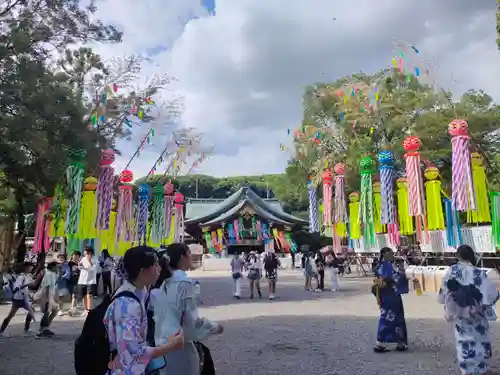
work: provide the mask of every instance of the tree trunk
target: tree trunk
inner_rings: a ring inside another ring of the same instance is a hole
[[[24,197],[20,187],[18,185],[15,189],[16,209],[17,223],[17,227],[16,244],[18,245],[16,251],[16,262],[20,263],[24,261],[25,255],[27,251],[25,240],[26,240],[26,234],[25,232],[26,228],[24,206]]]

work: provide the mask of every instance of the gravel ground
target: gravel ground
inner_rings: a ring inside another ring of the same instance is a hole
[[[455,357],[455,350],[451,328],[442,318],[442,307],[436,303],[435,294],[421,296],[409,295],[404,297],[410,344],[410,351],[403,353],[376,354],[371,350],[376,337],[377,309],[374,299],[369,292],[370,280],[359,278],[343,279],[340,292],[311,293],[303,291],[300,271],[281,271],[278,287],[278,297],[275,301],[242,299],[236,302],[231,296],[231,278],[220,272],[196,272],[191,275],[201,281],[203,301],[202,315],[223,323],[225,327],[224,335],[211,338],[205,343],[212,349],[218,375],[332,375],[337,374],[404,375],[459,374]],[[52,373],[59,375],[74,374],[72,362],[73,343],[81,328],[82,318],[57,317],[52,326],[58,337],[49,340],[37,340],[30,338],[21,338],[23,314],[18,314],[11,324],[10,331],[12,337],[0,340],[1,375],[44,375]],[[490,374],[500,374],[500,323],[493,323],[491,333],[494,351]],[[0,315],[4,316],[9,308],[0,305]],[[243,295],[248,297],[248,289],[244,281]]]

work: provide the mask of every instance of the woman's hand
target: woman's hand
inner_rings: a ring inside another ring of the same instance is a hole
[[[184,346],[184,332],[181,330],[169,337],[168,337],[167,341],[167,345],[169,345],[170,349],[170,351],[174,351],[182,349]]]

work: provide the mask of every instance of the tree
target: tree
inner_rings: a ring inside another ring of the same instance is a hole
[[[87,151],[88,159],[91,163],[96,163],[99,156],[99,145],[104,143],[100,134],[87,129],[87,123],[83,121],[86,110],[80,92],[75,89],[76,72],[83,74],[86,69],[102,69],[102,64],[90,51],[81,49],[82,53],[72,72],[65,72],[60,63],[53,58],[57,54],[67,53],[78,43],[84,44],[90,41],[113,42],[120,41],[121,35],[113,26],[105,26],[98,21],[90,21],[96,9],[93,5],[83,9],[78,0],[51,1],[47,0],[8,0],[0,7],[0,169],[5,174],[4,186],[14,194],[19,233],[24,231],[24,215],[27,198],[39,194],[51,194],[56,183],[60,181],[67,162],[67,152],[71,149],[83,149]],[[24,246],[19,253],[19,258],[23,257]],[[88,61],[87,65],[81,66],[81,61]]]
[[[450,94],[419,82],[418,78],[408,75],[402,75],[394,70],[383,70],[371,76],[360,73],[349,77],[345,77],[331,84],[320,84],[308,87],[304,96],[304,114],[303,125],[295,139],[299,158],[304,158],[302,149],[316,147],[317,160],[310,169],[318,185],[321,180],[321,174],[326,165],[332,166],[339,161],[347,165],[347,181],[349,190],[359,190],[359,161],[364,154],[375,157],[380,150],[387,149],[395,153],[395,167],[402,172],[404,165],[402,142],[408,135],[418,135],[424,144],[421,151],[424,160],[438,164],[444,176],[449,176],[451,164],[451,145],[447,130],[448,123],[454,118],[465,118],[469,123],[470,132],[473,138],[475,147],[491,159],[496,160],[500,144],[496,128],[500,119],[499,108],[488,95],[481,91],[468,91],[457,101],[453,101]]]

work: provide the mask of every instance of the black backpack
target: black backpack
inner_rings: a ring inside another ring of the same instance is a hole
[[[89,312],[80,335],[75,342],[74,351],[74,362],[75,370],[77,375],[105,375],[109,371],[108,366],[110,361],[116,356],[116,351],[111,351],[108,339],[108,334],[103,321],[107,310],[112,301],[121,297],[129,297],[141,303],[137,296],[132,291],[124,291],[114,295],[112,299],[109,295],[105,295],[101,304]]]

